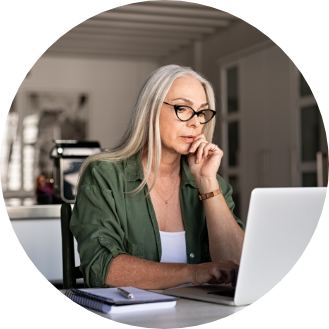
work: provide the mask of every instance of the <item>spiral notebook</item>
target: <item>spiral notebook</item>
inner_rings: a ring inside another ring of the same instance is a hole
[[[156,309],[173,308],[176,304],[177,297],[168,296],[132,287],[122,287],[134,295],[134,299],[128,299],[124,297],[117,292],[117,288],[97,288],[79,289],[71,288],[66,291],[65,295],[73,301],[80,305],[103,313],[114,314],[138,311],[148,311]]]

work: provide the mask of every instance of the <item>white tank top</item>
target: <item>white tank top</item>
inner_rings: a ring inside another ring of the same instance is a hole
[[[162,254],[160,262],[167,263],[187,263],[186,246],[185,231],[179,232],[166,232],[160,231],[161,244],[162,250]]]

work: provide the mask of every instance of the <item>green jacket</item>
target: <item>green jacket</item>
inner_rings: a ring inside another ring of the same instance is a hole
[[[137,194],[123,193],[131,191],[138,187],[144,176],[140,153],[120,162],[95,161],[89,164],[81,178],[70,226],[73,233],[77,240],[81,264],[79,269],[83,272],[85,287],[106,287],[105,281],[112,259],[120,254],[127,254],[153,261],[159,262],[161,258],[161,241],[157,222],[150,196],[145,197],[148,191],[147,185]],[[186,250],[188,263],[195,264],[211,261],[209,251],[208,236],[203,202],[198,199],[199,192],[195,181],[189,170],[187,156],[181,156],[181,181],[180,194],[182,213],[186,235]],[[218,175],[216,175],[229,209],[233,212],[234,204],[232,197],[232,187]],[[239,225],[244,229],[244,225],[238,218],[234,216]]]

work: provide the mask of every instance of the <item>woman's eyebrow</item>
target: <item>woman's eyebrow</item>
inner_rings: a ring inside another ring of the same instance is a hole
[[[193,101],[190,100],[185,98],[175,98],[177,99],[173,99],[173,101],[178,100],[182,100],[186,103],[192,105],[194,104]],[[208,106],[208,103],[204,103],[203,105],[202,103],[200,107]]]

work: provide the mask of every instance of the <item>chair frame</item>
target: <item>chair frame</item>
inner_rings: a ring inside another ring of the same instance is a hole
[[[61,221],[62,243],[62,253],[63,275],[63,288],[66,289],[77,286],[76,279],[83,277],[79,267],[75,267],[74,244],[74,238],[72,233],[70,229],[70,223],[72,212],[71,204],[63,203],[61,207]]]

